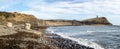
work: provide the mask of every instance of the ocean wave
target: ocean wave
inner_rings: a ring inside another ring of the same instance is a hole
[[[49,33],[52,33],[57,34],[64,38],[65,38],[78,42],[78,44],[85,45],[83,46],[91,47],[97,49],[104,49],[104,48],[94,42],[90,41],[89,40],[80,38],[78,39],[71,37],[68,36],[63,33],[55,33],[54,31],[50,31],[49,29]]]
[[[97,31],[99,30],[94,31],[88,30],[89,31],[85,31],[90,33],[95,32],[115,32],[118,31],[116,32],[120,31],[120,30],[101,30]]]

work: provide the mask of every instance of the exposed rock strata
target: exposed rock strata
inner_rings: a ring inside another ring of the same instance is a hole
[[[23,30],[17,30],[13,28],[12,31],[4,31],[7,33],[2,35],[0,35],[0,38],[0,48],[3,49],[93,49],[93,48],[88,47],[78,44],[76,43],[78,42],[71,41],[73,40],[65,39],[57,35],[53,34],[44,33],[36,30],[27,30],[21,29]],[[7,29],[5,28],[3,28],[3,30]],[[0,34],[3,32],[1,31],[0,31]],[[0,27],[1,30],[2,28],[3,27]],[[12,32],[14,31],[17,33]],[[12,33],[10,34],[9,32],[10,32]],[[57,37],[54,37],[55,36]]]
[[[75,26],[88,25],[113,25],[104,17],[100,17],[96,18],[93,18],[85,20],[80,21],[76,20],[48,20],[44,21],[46,22],[46,25],[51,26]]]
[[[37,26],[39,24],[37,23],[42,24],[41,20],[36,18],[36,17],[32,15],[26,14],[15,12],[11,13],[13,12],[0,12],[0,24],[3,25],[7,23],[8,22],[14,23],[12,24],[15,25],[21,24],[30,23],[32,27]]]

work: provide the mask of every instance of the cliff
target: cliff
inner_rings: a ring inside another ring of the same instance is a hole
[[[42,20],[41,19],[37,19],[35,16],[27,14],[15,12],[11,13],[13,12],[0,12],[0,24],[3,25],[7,23],[7,22],[11,22],[15,25],[20,24],[29,23],[33,26],[31,27],[36,26],[38,26],[36,25],[43,23],[41,22]]]
[[[10,13],[12,12],[0,12],[0,24],[5,24],[7,22],[11,22],[15,24],[22,24],[27,22],[32,24],[32,26],[35,26],[33,27],[41,25],[40,26],[42,25],[45,26],[75,26],[88,25],[113,25],[104,17],[98,17],[85,20],[80,21],[76,20],[46,20],[38,19],[34,16],[33,15],[25,14],[16,12]]]
[[[1,20],[5,20],[12,21],[12,20],[17,21],[26,21],[32,19],[36,19],[35,16],[26,14],[15,12],[14,13],[8,12],[0,12],[0,18]]]
[[[50,26],[71,26],[72,25],[72,21],[70,20],[45,20],[45,25]]]
[[[92,18],[80,21],[76,20],[48,20],[44,21],[46,22],[46,25],[51,26],[75,26],[88,25],[113,25],[104,17],[98,17],[96,18]]]

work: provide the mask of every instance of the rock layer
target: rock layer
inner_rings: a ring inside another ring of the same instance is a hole
[[[108,18],[102,17],[98,17],[96,18],[92,18],[84,20],[79,21],[77,20],[48,20],[44,21],[46,22],[46,25],[51,26],[75,26],[88,25],[113,25],[106,19]]]
[[[92,48],[78,44],[77,43],[77,42],[67,39],[61,37],[57,35],[46,33],[35,30],[27,30],[21,29],[23,30],[17,30],[13,28],[14,29],[10,28],[12,29],[7,29],[12,31],[5,31],[6,34],[1,33],[3,32],[1,29],[0,34],[0,48],[3,49],[95,49],[93,48]],[[6,28],[3,28],[4,31]],[[14,31],[17,33],[12,32]],[[0,29],[2,28],[1,26]],[[9,33],[10,32],[12,33]],[[55,36],[57,37],[54,37]]]

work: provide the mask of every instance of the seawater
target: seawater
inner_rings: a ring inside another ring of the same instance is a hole
[[[50,27],[45,31],[49,31],[47,32],[57,34],[59,35],[63,37],[63,38],[67,38],[77,42],[82,45],[83,45],[95,48],[96,49],[120,49],[120,26],[63,26],[61,27]]]

